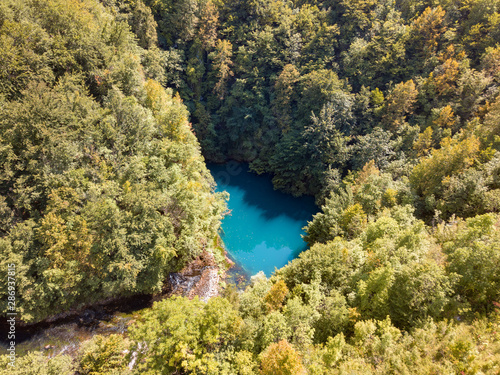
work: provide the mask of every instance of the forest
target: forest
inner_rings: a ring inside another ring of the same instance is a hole
[[[205,162],[245,161],[256,174],[270,174],[275,188],[296,196],[313,195],[320,210],[306,226],[308,250],[269,277],[257,273],[243,292],[227,284],[219,296],[205,302],[180,296],[163,299],[144,311],[126,334],[98,335],[84,343],[75,357],[63,353],[50,358],[36,350],[18,358],[14,370],[7,355],[0,356],[0,374],[38,375],[215,374],[264,374],[500,374],[500,0],[0,0],[0,312],[3,320],[8,314],[8,264],[15,264],[18,319],[33,324],[69,310],[111,298],[162,293],[168,273],[179,270],[202,253],[210,252],[221,266],[225,258],[218,245],[221,221],[226,213],[227,194],[217,192]]]

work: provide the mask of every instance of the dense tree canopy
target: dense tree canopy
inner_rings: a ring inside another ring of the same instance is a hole
[[[9,263],[16,263],[18,282],[18,306],[25,321],[38,320],[73,307],[105,298],[137,293],[159,292],[168,273],[180,267],[207,248],[216,234],[224,208],[223,198],[213,193],[213,181],[201,157],[198,144],[188,122],[188,112],[178,96],[155,81],[153,57],[163,58],[156,46],[155,22],[149,10],[141,3],[106,8],[94,1],[2,2],[0,28],[2,56],[1,129],[0,185],[2,210],[1,271],[4,276]],[[8,301],[2,297],[2,311],[6,311]]]
[[[305,227],[308,249],[270,277],[257,273],[244,292],[226,286],[222,295],[207,302],[181,297],[162,300],[140,313],[125,335],[94,336],[72,357],[31,352],[19,359],[14,374],[367,374],[498,374],[500,367],[500,1],[318,0],[2,0],[0,8],[0,309],[7,313],[7,264],[16,264],[18,310],[23,321],[30,322],[111,297],[162,291],[167,273],[179,269],[203,251],[211,252],[225,209],[225,195],[214,193],[214,183],[203,161],[247,160],[255,173],[271,173],[275,187],[294,195],[313,194],[321,209]]]
[[[328,195],[324,190],[329,188],[330,171],[338,169],[342,176],[374,159],[378,166],[398,174],[409,174],[409,169],[400,167],[443,147],[442,142],[448,139],[445,148],[463,140],[463,147],[470,146],[470,135],[460,130],[477,128],[489,115],[498,94],[498,55],[495,37],[498,33],[498,1],[487,5],[480,1],[452,3],[351,1],[332,2],[263,0],[230,2],[218,1],[169,2],[149,1],[158,24],[168,24],[168,29],[157,28],[161,44],[175,56],[182,71],[165,82],[177,88],[192,112],[195,131],[200,136],[203,152],[208,158],[217,161],[234,158],[251,162],[251,168],[258,173],[269,172],[273,174],[275,187],[296,194],[315,194],[321,204]],[[432,217],[437,208],[447,217],[453,212],[445,207],[452,202],[435,195],[433,202],[421,203],[422,214]],[[461,168],[441,171],[451,177],[462,172]],[[170,18],[182,10],[182,21],[168,22]],[[475,168],[486,161],[484,157],[467,167]],[[421,195],[435,194],[421,190],[417,183],[416,192]],[[480,147],[490,148],[489,156],[497,149],[497,145]],[[467,216],[483,212],[468,210]],[[381,144],[381,130],[387,131]],[[435,186],[442,190],[441,180]]]

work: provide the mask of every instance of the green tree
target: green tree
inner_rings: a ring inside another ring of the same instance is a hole
[[[273,103],[273,110],[282,133],[286,133],[292,126],[293,117],[292,109],[297,100],[296,95],[296,90],[295,86],[299,79],[300,75],[296,68],[292,65],[288,63],[283,69],[276,81],[274,87],[275,97]]]
[[[131,336],[139,350],[138,365],[142,371],[159,371],[163,373],[174,373],[180,369],[190,372],[195,372],[215,366],[214,354],[235,342],[242,325],[242,321],[237,311],[234,310],[227,300],[219,298],[210,299],[206,304],[197,299],[191,300],[181,297],[173,297],[157,303],[144,316],[144,320],[131,330]]]
[[[455,288],[457,294],[464,297],[474,309],[490,312],[493,308],[493,303],[499,299],[499,288],[500,278],[498,265],[500,261],[498,247],[498,239],[497,216],[492,214],[477,216],[452,226],[453,230],[451,237],[443,243],[443,249],[448,256],[447,272],[459,274],[460,278]],[[443,225],[440,230],[446,231]]]
[[[217,78],[218,80],[214,87],[214,93],[218,96],[219,100],[225,99],[224,98],[227,90],[226,86],[228,81],[233,74],[231,67],[233,63],[231,59],[232,55],[232,46],[230,42],[225,40],[218,40],[214,51],[209,55],[213,62],[213,67],[217,74]]]
[[[127,359],[124,353],[128,346],[126,341],[119,335],[112,335],[105,337],[98,335],[83,344],[80,350],[79,357],[79,365],[78,372],[82,374],[94,375],[103,374],[125,374],[129,372]]]

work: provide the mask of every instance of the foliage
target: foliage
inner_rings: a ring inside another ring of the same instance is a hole
[[[123,374],[127,373],[127,359],[125,355],[128,345],[121,336],[116,334],[105,337],[97,335],[90,340],[84,343],[80,350],[79,360],[79,367],[78,372],[81,374],[95,375],[104,374]]]
[[[493,303],[500,300],[499,290],[500,282],[499,266],[500,261],[498,247],[498,217],[491,214],[487,214],[468,219],[464,222],[454,223],[447,229],[443,224],[439,229],[443,236],[443,248],[448,257],[448,266],[449,272],[456,272],[460,277],[456,291],[463,298],[476,310],[492,310],[494,307]]]
[[[297,375],[302,374],[305,372],[298,354],[285,340],[279,342],[271,345],[261,354],[261,373],[264,375]]]
[[[309,248],[269,278],[256,274],[247,290],[203,302],[176,296],[156,303],[131,327],[127,338],[115,335],[90,339],[73,360],[63,354],[50,359],[37,351],[18,358],[17,374],[115,373],[270,374],[423,374],[427,373],[494,374],[500,370],[499,324],[500,100],[500,2],[485,1],[263,0],[128,0],[43,0],[31,1],[9,0],[0,3],[0,270],[2,313],[7,313],[7,264],[15,263],[19,317],[26,322],[39,321],[51,315],[111,297],[161,292],[167,273],[178,270],[204,250],[210,251],[225,209],[224,194],[217,194],[201,153],[212,162],[233,159],[249,162],[253,172],[272,174],[274,187],[296,195],[313,194],[321,209],[305,227]]]
[[[149,66],[142,64],[142,55],[148,52],[137,44],[129,26],[138,33],[141,45],[150,49],[155,44],[154,23],[144,4],[137,2],[128,9],[120,6],[107,8],[91,0],[64,2],[53,0],[40,2],[9,2],[2,7],[1,46],[11,51],[1,69],[11,78],[3,80],[0,129],[1,133],[0,186],[2,201],[2,248],[0,256],[2,264],[15,262],[17,270],[17,307],[23,321],[37,321],[73,307],[111,297],[160,291],[167,274],[197,256],[216,234],[225,208],[222,195],[213,194],[213,181],[203,162],[197,141],[188,122],[188,112],[179,97],[144,75]],[[33,42],[23,36],[29,31],[38,35]],[[38,64],[35,68],[23,65],[22,61]],[[2,311],[6,312],[7,300],[2,299]]]
[[[218,298],[212,299],[206,304],[196,299],[192,301],[178,297],[173,298],[156,303],[151,310],[145,314],[144,321],[138,324],[131,332],[131,336],[137,343],[138,361],[143,361],[140,365],[142,373],[174,373],[179,369],[190,372],[204,371],[214,372],[217,367],[216,358],[217,353],[233,343],[237,339],[242,323],[241,319],[236,311],[232,307],[227,300]]]
[[[66,355],[59,355],[49,359],[42,352],[29,352],[28,354],[16,358],[15,366],[13,367],[9,365],[10,359],[8,355],[4,355],[0,356],[0,374],[5,375],[9,374],[22,375],[67,375],[74,374],[74,365],[70,356]]]

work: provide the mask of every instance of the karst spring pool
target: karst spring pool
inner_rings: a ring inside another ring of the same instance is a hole
[[[318,210],[313,198],[309,196],[297,198],[280,192],[273,189],[270,176],[260,176],[249,172],[248,165],[243,163],[230,162],[225,164],[209,164],[208,166],[217,184],[217,191],[227,191],[230,195],[228,206],[231,213],[223,219],[221,236],[229,253],[248,274],[253,275],[262,270],[269,277],[276,268],[280,268],[296,257],[307,247],[300,235],[305,233],[302,229]]]

